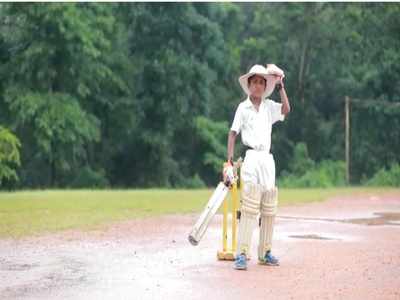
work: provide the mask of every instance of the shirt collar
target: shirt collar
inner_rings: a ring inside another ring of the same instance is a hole
[[[253,105],[249,97],[248,96],[244,103],[245,107],[248,108],[253,106]]]
[[[248,96],[246,100],[244,102],[244,106],[247,108],[252,108],[253,106],[253,104],[250,99],[249,96]],[[261,104],[264,103],[266,103],[267,99],[268,98],[264,98],[261,102]]]

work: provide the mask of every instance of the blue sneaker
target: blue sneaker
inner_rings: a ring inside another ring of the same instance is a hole
[[[247,268],[247,258],[245,254],[244,253],[240,253],[242,254],[236,256],[235,261],[235,263],[234,268],[238,270],[246,270]]]
[[[264,258],[259,259],[259,264],[273,266],[279,266],[279,260],[271,254],[271,250],[267,251],[264,257]]]

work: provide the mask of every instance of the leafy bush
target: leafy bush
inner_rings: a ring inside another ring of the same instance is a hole
[[[95,171],[90,168],[91,167],[85,166],[87,167],[82,168],[71,183],[71,187],[76,188],[104,188],[109,186],[110,185],[108,180],[106,177],[105,172],[102,168],[100,171]]]
[[[294,149],[293,157],[292,158],[289,165],[289,169],[290,173],[297,175],[302,175],[304,174],[315,166],[315,162],[310,158],[309,158],[307,146],[305,143],[297,143]]]
[[[380,169],[379,171],[375,173],[373,177],[364,183],[368,186],[393,186],[400,187],[400,164],[394,162],[391,166],[387,171],[385,168]]]
[[[197,173],[192,177],[186,178],[181,181],[179,185],[180,188],[189,188],[193,189],[198,188],[205,188],[206,186],[206,184],[204,182]]]
[[[289,171],[282,171],[279,181],[279,185],[285,187],[322,187],[341,186],[345,185],[345,163],[341,161],[324,160],[317,164],[309,157],[306,143],[297,143],[294,149],[293,156],[289,164]]]
[[[200,116],[195,119],[195,135],[201,142],[205,147],[204,151],[204,155],[202,159],[204,165],[208,165],[212,167],[215,172],[220,172],[223,163],[226,158],[226,144],[227,134],[229,131],[228,122],[215,122],[207,118]]]
[[[16,171],[16,167],[20,166],[20,155],[19,151],[21,144],[18,138],[10,131],[4,127],[0,126],[0,186],[4,180],[13,180],[17,181],[18,177]]]
[[[284,173],[279,181],[279,185],[283,187],[320,187],[345,186],[345,163],[342,161],[337,161],[325,160],[318,164],[314,167],[301,176],[293,174]]]

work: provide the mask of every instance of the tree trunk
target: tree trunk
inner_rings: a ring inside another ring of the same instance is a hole
[[[51,145],[50,162],[50,185],[51,187],[55,187],[57,185],[56,170],[56,160],[55,162],[56,154],[56,148],[53,141],[51,141]]]

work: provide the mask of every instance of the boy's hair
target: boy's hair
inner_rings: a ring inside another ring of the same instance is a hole
[[[250,76],[247,81],[248,81],[248,86],[250,86],[250,83],[252,79],[256,76],[260,76],[256,74],[255,74],[251,76]],[[266,87],[266,79],[263,77],[265,85]]]

